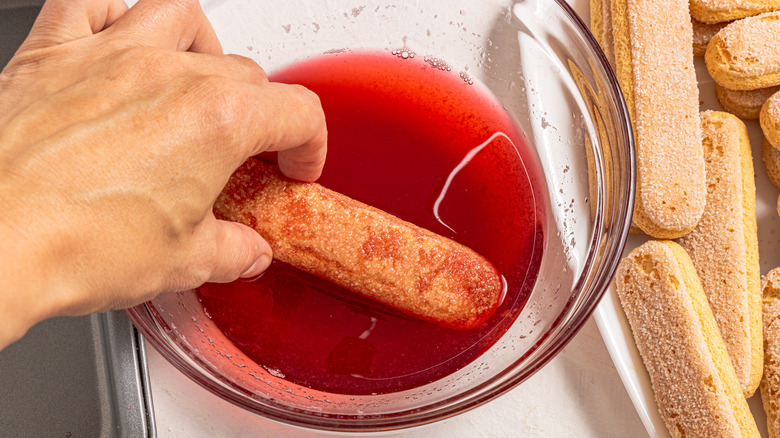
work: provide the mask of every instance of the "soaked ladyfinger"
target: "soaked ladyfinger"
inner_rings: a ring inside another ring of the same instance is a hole
[[[722,29],[713,37],[707,47],[705,58],[707,68],[714,81],[731,90],[752,90],[780,85],[780,16],[780,12],[770,12],[733,22]]]
[[[763,356],[761,309],[760,273],[758,256],[754,172],[749,139],[745,124],[734,115],[724,112],[706,111],[701,114],[704,152],[706,167],[708,191],[705,211],[697,227],[689,234],[680,238],[678,242],[690,255],[724,341],[745,397],[750,397],[758,387],[762,374]]]
[[[215,203],[214,211],[217,218],[240,222],[252,227],[268,241],[277,259],[355,292],[416,317],[449,327],[461,329],[473,328],[485,321],[497,308],[503,292],[502,279],[491,263],[467,247],[372,207],[313,183],[296,182],[283,177],[276,166],[251,158],[236,171]]]
[[[780,438],[780,378],[780,268],[776,268],[768,272],[762,280],[763,300],[763,320],[765,352],[764,363],[764,373],[760,388],[762,402],[767,418],[767,427],[770,438]]]
[[[707,23],[717,23],[736,20],[780,9],[780,0],[690,0],[690,10],[691,16],[700,21]]]
[[[649,241],[632,251],[620,262],[615,279],[617,292],[630,325],[636,344],[649,375],[658,409],[672,437],[759,437],[759,433],[742,391],[692,262],[683,248],[671,241]]]
[[[633,122],[636,144],[637,175],[634,223],[647,234],[659,238],[677,238],[691,231],[697,224],[704,209],[706,193],[699,115],[698,86],[693,64],[692,31],[687,0],[612,0],[612,13],[617,75]]]
[[[725,110],[743,119],[750,120],[759,118],[761,109],[763,105],[771,95],[780,90],[780,86],[756,89],[757,90],[732,90],[715,83],[715,94],[718,101]]]

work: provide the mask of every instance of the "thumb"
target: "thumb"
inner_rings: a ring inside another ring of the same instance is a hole
[[[213,257],[211,275],[208,281],[217,283],[234,281],[238,278],[250,278],[258,275],[268,268],[272,259],[272,250],[266,241],[253,229],[242,224],[220,220],[216,220],[215,246],[216,250]]]

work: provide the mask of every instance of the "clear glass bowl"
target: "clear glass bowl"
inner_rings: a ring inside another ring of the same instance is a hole
[[[270,419],[313,429],[363,432],[393,430],[442,420],[485,403],[520,384],[554,357],[578,331],[595,308],[611,280],[626,241],[632,216],[635,174],[633,141],[628,114],[615,78],[595,40],[568,4],[560,0],[468,0],[423,2],[366,0],[360,8],[341,8],[337,3],[314,0],[273,3],[225,0],[206,2],[204,7],[214,23],[231,23],[230,29],[215,26],[226,51],[252,57],[270,72],[296,61],[343,50],[389,51],[404,48],[445,60],[453,69],[481,83],[501,101],[537,152],[543,169],[550,206],[541,271],[525,308],[506,333],[491,348],[467,366],[426,386],[386,395],[352,396],[315,391],[285,381],[245,357],[209,319],[193,291],[167,294],[127,311],[150,344],[185,374],[204,387],[236,405]]]

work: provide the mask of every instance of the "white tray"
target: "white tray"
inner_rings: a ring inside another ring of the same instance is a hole
[[[650,380],[634,342],[631,331],[613,287],[611,286],[594,314],[595,319],[611,357],[631,399],[650,437],[667,438],[669,434],[658,412],[653,396]],[[759,255],[762,276],[774,268],[780,266],[780,253],[776,250],[780,236],[780,219],[776,210],[779,190],[770,183],[761,158],[760,148],[763,136],[758,121],[746,121],[751,142],[756,179]],[[695,59],[700,92],[701,109],[725,111],[718,103],[714,94],[714,85],[701,57]],[[766,437],[766,419],[758,390],[755,395],[748,401],[762,436]],[[625,253],[642,243],[647,238],[640,236],[632,236],[629,240]]]

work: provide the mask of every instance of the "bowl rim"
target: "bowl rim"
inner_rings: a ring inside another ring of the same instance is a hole
[[[483,405],[513,389],[538,371],[562,350],[580,330],[600,302],[610,283],[620,261],[629,233],[634,206],[636,174],[634,137],[629,114],[620,86],[607,58],[588,27],[565,0],[554,0],[574,29],[578,31],[595,56],[596,65],[606,74],[607,93],[615,97],[616,118],[624,122],[617,125],[620,131],[615,137],[626,139],[626,171],[630,183],[626,195],[626,201],[616,215],[624,221],[605,252],[610,255],[596,264],[593,256],[594,246],[590,246],[582,274],[573,288],[573,298],[563,308],[560,314],[549,330],[521,357],[496,375],[468,390],[438,402],[416,409],[414,413],[404,411],[377,416],[339,415],[335,418],[321,414],[315,415],[311,412],[299,413],[287,408],[276,408],[274,404],[251,403],[238,388],[200,372],[192,359],[183,355],[174,342],[164,334],[165,330],[159,326],[146,303],[127,309],[128,316],[143,335],[174,367],[201,386],[232,404],[270,420],[297,427],[316,430],[360,433],[397,430],[420,426],[449,418]],[[594,233],[591,243],[603,235],[604,211],[600,210],[594,217]],[[537,352],[543,350],[520,370],[515,369],[531,352]],[[582,290],[585,277],[592,287]],[[548,342],[554,334],[556,341],[552,346]],[[595,274],[592,278],[584,273]],[[563,319],[568,324],[561,326]]]

